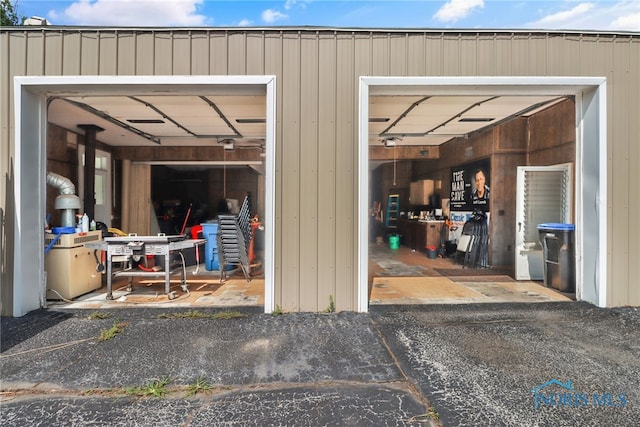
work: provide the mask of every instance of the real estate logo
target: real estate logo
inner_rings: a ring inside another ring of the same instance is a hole
[[[603,393],[581,393],[575,391],[570,380],[564,383],[556,379],[552,379],[532,389],[534,396],[534,407],[537,409],[541,407],[583,407],[587,406],[598,407],[624,407],[628,404],[627,393],[622,393],[605,392]],[[559,387],[561,392],[553,392],[558,389]]]

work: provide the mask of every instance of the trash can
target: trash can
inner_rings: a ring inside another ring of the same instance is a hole
[[[206,240],[205,245],[205,269],[209,271],[220,270],[219,263],[217,243],[218,223],[201,223],[203,236]]]
[[[556,289],[562,292],[575,293],[575,242],[574,244],[575,225],[563,223],[546,223],[537,225],[539,234],[539,238],[543,248],[544,270],[544,282],[546,286]]]

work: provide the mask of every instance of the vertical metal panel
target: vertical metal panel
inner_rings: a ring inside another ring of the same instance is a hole
[[[425,34],[425,54],[427,62],[426,63],[426,70],[425,75],[430,76],[439,76],[443,74],[444,65],[443,60],[444,42],[441,34]]]
[[[118,64],[117,60],[118,56],[118,41],[117,34],[110,32],[104,32],[99,34],[99,46],[100,44],[99,53],[100,56],[99,61],[99,74],[104,75],[117,75]]]
[[[372,63],[372,75],[386,76],[389,75],[389,66],[390,68],[389,59],[389,35],[384,33],[374,33],[370,35],[372,43],[371,55]],[[344,39],[342,35],[339,38]],[[342,72],[338,69],[338,73]],[[345,44],[341,42],[340,45]]]
[[[228,64],[227,73],[230,75],[242,75],[246,74],[247,51],[246,40],[246,32],[238,32],[236,33],[230,33],[228,37]]]
[[[27,34],[27,68],[26,73],[29,75],[43,75],[45,70],[44,63],[44,33],[39,33],[33,32]]]
[[[456,35],[443,35],[443,48],[441,60],[442,62],[442,71],[443,75],[452,76],[460,76],[460,36]]]
[[[208,33],[203,31],[193,32],[191,40],[191,73],[195,75],[208,75],[210,72],[209,66],[210,62],[209,40]]]
[[[407,75],[407,34],[394,34],[389,36],[389,52],[390,56],[388,60],[389,64],[389,73],[393,76],[403,76]]]
[[[192,58],[192,44],[190,32],[177,32],[173,34],[173,43],[172,47],[173,55],[173,59],[172,74],[179,75],[188,75],[192,74],[191,66]]]
[[[425,38],[423,34],[419,33],[409,35],[407,39],[407,75],[412,76],[424,76],[426,71],[426,63],[427,59],[425,55]]]
[[[636,261],[640,259],[640,221],[638,221],[638,213],[640,209],[640,158],[640,121],[638,117],[640,110],[640,96],[632,96],[640,93],[640,39],[622,38],[617,41],[621,46],[621,55],[628,55],[629,60],[628,70],[618,70],[618,73],[625,73],[628,104],[624,112],[628,125],[626,132],[621,138],[629,144],[629,151],[630,175],[628,179],[629,189],[627,199],[629,204],[628,208],[630,215],[626,224],[615,224],[615,227],[626,228],[630,237],[629,244],[628,280],[617,286],[627,286],[627,293],[614,300],[620,301],[620,305],[640,305],[640,287],[637,282],[640,277],[640,263]],[[611,284],[617,289],[615,280]]]
[[[513,36],[508,34],[498,34],[496,37],[496,61],[497,75],[513,75],[514,60],[512,54],[513,47],[512,42]]]
[[[547,64],[546,73],[552,75],[565,75],[569,74],[568,72],[579,60],[580,49],[571,48],[576,40],[565,40],[565,38],[561,36],[552,36],[547,39]],[[579,36],[574,36],[572,37],[576,38]]]
[[[545,75],[547,68],[547,50],[548,36],[546,35],[533,34],[528,36],[528,44],[526,51],[528,52],[526,66],[528,70],[523,70],[523,75]]]
[[[357,74],[358,79],[360,75],[373,75],[373,70],[372,72],[373,56],[372,39],[369,35],[361,34],[354,34],[354,60],[359,70],[363,70],[363,74]],[[337,74],[335,68],[333,72]],[[338,99],[334,104],[338,102]]]
[[[257,34],[247,34],[246,47],[246,75],[259,75],[266,74],[264,71],[264,64],[265,60],[264,53],[264,33],[259,33]]]
[[[169,75],[173,74],[174,56],[175,52],[173,46],[173,32],[160,32],[155,34],[154,52],[154,75]]]
[[[316,311],[321,310],[329,304],[329,295],[323,295],[319,293],[318,284],[318,247],[316,243],[318,239],[318,209],[319,205],[318,194],[319,185],[318,174],[319,129],[318,124],[319,93],[318,80],[321,65],[318,59],[318,34],[304,34],[300,35],[300,86],[299,90],[300,120],[300,139],[299,143],[300,157],[299,163],[300,189],[299,203],[300,227],[300,269],[301,275],[299,283],[300,289],[300,309],[304,311]]]
[[[283,183],[282,174],[282,109],[282,102],[279,101],[283,98],[283,46],[281,33],[270,33],[265,35],[265,42],[264,46],[265,52],[265,74],[270,75],[275,75],[277,80],[275,97],[278,101],[276,103],[276,131],[275,167],[276,175],[274,180],[275,194],[275,200],[273,201],[275,213],[274,223],[277,234],[274,232],[274,241],[275,253],[273,254],[274,264],[274,283],[278,284],[282,283],[283,277],[283,240],[281,231],[283,226],[282,209],[282,196],[281,191]],[[282,286],[277,285],[274,290],[274,294],[275,304],[282,307]]]
[[[117,68],[116,73],[119,75],[136,75],[136,35],[131,31],[120,32],[116,32],[118,45],[117,52]]]
[[[82,37],[81,33],[77,32],[67,32],[69,33],[62,32],[63,41],[62,52],[62,75],[80,75],[80,66],[81,56],[79,52],[81,51]]]
[[[478,62],[480,59],[478,55],[478,41],[477,36],[473,37],[460,39],[460,57],[459,74],[463,76],[470,76],[477,75],[478,71]]]
[[[135,35],[136,45],[135,52],[136,50],[136,63],[135,75],[153,75],[155,68],[155,58],[156,54],[155,45],[155,38],[153,33],[139,33]]]
[[[81,32],[80,72],[83,75],[97,75],[99,71],[99,39],[100,32]]]
[[[283,62],[285,66],[282,73],[283,90],[281,99],[282,105],[282,128],[281,132],[282,142],[282,184],[276,191],[280,190],[282,215],[282,227],[279,231],[282,241],[282,306],[299,310],[301,302],[300,288],[305,277],[300,270],[300,253],[301,249],[300,232],[300,194],[301,190],[300,173],[300,95],[301,91],[300,72],[300,41],[297,35],[285,34],[282,39],[283,47]]]
[[[319,302],[326,301],[326,295],[336,295],[336,228],[337,216],[335,198],[335,191],[339,186],[336,180],[336,106],[339,97],[337,93],[336,54],[336,34],[321,34],[319,40],[319,48],[318,105],[318,190],[317,194],[318,206],[317,236],[318,240],[317,250],[318,254],[317,284],[318,288]]]
[[[45,75],[60,75],[62,72],[62,46],[63,42],[61,33],[45,33],[45,48],[44,52],[45,56],[44,62],[45,68]]]
[[[529,63],[530,61],[528,49],[530,40],[528,36],[521,34],[517,34],[512,38],[511,45],[511,74],[515,76],[532,75],[532,74],[529,70]]]
[[[226,31],[221,33],[212,33],[210,37],[210,71],[212,75],[224,75],[228,74],[228,35]]]
[[[634,211],[630,209],[635,200],[636,208],[640,197],[637,183],[638,179],[636,171],[636,194],[631,193],[631,168],[637,170],[630,161],[631,141],[629,130],[631,121],[638,121],[640,111],[636,108],[632,118],[629,107],[632,97],[637,99],[640,92],[630,92],[631,78],[629,74],[630,65],[629,47],[628,43],[618,42],[614,39],[611,43],[612,60],[610,66],[613,73],[610,84],[608,88],[616,102],[610,106],[610,115],[615,118],[617,125],[609,130],[613,143],[610,151],[613,163],[616,167],[611,171],[612,179],[612,198],[619,201],[611,216],[613,226],[612,239],[616,246],[616,256],[610,261],[611,283],[618,286],[610,286],[610,302],[614,305],[624,305],[629,295],[629,291],[632,286],[629,266],[636,263],[640,257],[636,256],[634,263],[630,257],[631,242],[633,234],[631,234],[638,211]],[[628,228],[614,226],[617,224],[628,224]],[[640,75],[636,74],[636,81]]]
[[[496,39],[495,34],[488,34],[490,35],[480,34],[477,39],[477,56],[476,60],[477,66],[477,75],[483,75],[494,76],[497,74],[496,70],[497,66],[496,43]]]
[[[357,173],[356,169],[357,161],[356,157],[357,149],[357,80],[355,76],[354,59],[354,37],[350,35],[338,35],[337,42],[337,92],[339,96],[336,107],[336,128],[337,132],[336,163],[336,187],[335,201],[337,208],[336,247],[336,308],[341,309],[355,309],[356,301],[354,289],[357,282],[357,270],[356,266],[357,254],[357,226],[356,222],[357,206]],[[388,42],[379,40],[386,49]]]

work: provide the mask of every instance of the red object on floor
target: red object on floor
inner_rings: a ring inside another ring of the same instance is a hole
[[[202,225],[195,225],[197,226],[193,226],[190,230],[192,239],[198,239],[199,236],[201,232],[202,234],[203,229]]]

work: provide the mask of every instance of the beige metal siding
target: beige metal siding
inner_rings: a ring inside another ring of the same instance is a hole
[[[336,57],[336,39],[330,35],[320,34],[319,38],[318,53],[318,83],[316,88],[318,99],[317,115],[318,125],[318,153],[317,168],[318,172],[317,197],[317,236],[318,242],[316,254],[317,258],[317,293],[321,308],[323,302],[327,302],[328,295],[336,296],[336,265],[338,261],[336,257],[336,235],[337,209],[334,195],[337,184],[336,177],[336,117],[337,113],[335,108],[338,98],[337,90]]]
[[[636,39],[625,43],[622,39],[621,44],[628,44],[629,68],[626,74],[628,83],[627,89],[628,107],[624,114],[628,115],[629,125],[627,133],[623,138],[629,145],[629,151],[628,156],[630,167],[627,184],[629,185],[628,197],[629,207],[629,217],[626,224],[620,224],[621,228],[628,227],[629,243],[628,281],[619,286],[613,285],[615,290],[621,288],[620,305],[640,305],[640,261],[640,222],[637,217],[640,210],[640,164],[640,121],[638,117],[640,113],[640,97],[632,95],[640,93],[640,40]],[[611,305],[617,305],[618,297],[616,292],[616,299],[611,301]],[[610,244],[616,244],[614,240],[610,239]],[[624,292],[626,287],[626,297]]]
[[[335,194],[337,219],[335,232],[336,238],[335,254],[336,258],[336,308],[340,310],[356,308],[357,296],[356,264],[357,220],[357,179],[358,175],[357,166],[357,112],[358,108],[356,97],[358,90],[358,82],[355,72],[353,35],[344,35],[338,37],[337,42],[336,63],[337,85],[336,126],[336,190]]]
[[[0,36],[2,78],[0,84],[0,173],[0,206],[6,212],[11,211],[13,183],[7,179],[14,158],[13,131],[13,75],[167,75],[172,74],[213,75],[266,74],[277,76],[275,211],[275,304],[287,310],[324,311],[332,295],[338,310],[356,310],[357,298],[357,125],[359,76],[520,76],[524,75],[575,76],[605,76],[608,80],[608,189],[609,305],[640,305],[640,262],[640,227],[636,212],[640,212],[640,159],[638,118],[640,83],[640,37],[625,35],[463,32],[288,30],[205,30],[55,29],[3,30]],[[3,311],[13,262],[11,219],[7,218],[3,234],[9,243],[3,250]]]
[[[318,242],[319,233],[318,222],[318,210],[320,202],[318,198],[318,155],[319,151],[318,102],[301,102],[306,99],[318,99],[319,93],[318,81],[319,77],[318,36],[313,34],[301,34],[300,55],[300,74],[301,78],[299,107],[301,124],[300,129],[299,151],[300,157],[300,193],[299,197],[300,213],[300,272],[310,272],[299,278],[301,284],[308,289],[301,301],[300,307],[304,310],[313,310],[323,304],[323,300],[329,302],[317,292],[310,291],[318,289],[318,244],[307,245],[306,242]]]

